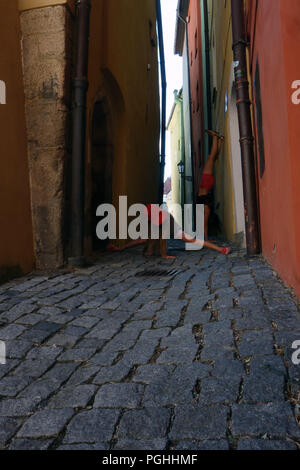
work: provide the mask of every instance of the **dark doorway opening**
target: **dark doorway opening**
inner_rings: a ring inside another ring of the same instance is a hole
[[[93,112],[92,123],[91,148],[91,168],[92,186],[91,203],[92,215],[91,219],[92,223],[92,243],[93,251],[105,251],[108,241],[99,240],[96,234],[96,227],[100,220],[100,218],[96,216],[96,212],[99,205],[106,203],[112,204],[112,188],[113,166],[113,144],[111,124],[111,118],[108,105],[105,99],[95,103]]]

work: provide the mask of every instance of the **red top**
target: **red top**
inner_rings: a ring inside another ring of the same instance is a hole
[[[201,180],[200,187],[209,191],[213,189],[215,183],[215,179],[213,175],[211,174],[207,174],[203,173],[202,176]]]
[[[155,225],[159,226],[162,225],[168,216],[168,215],[167,211],[161,210],[159,206],[155,204],[148,204],[147,207],[146,205],[147,209],[148,220]]]

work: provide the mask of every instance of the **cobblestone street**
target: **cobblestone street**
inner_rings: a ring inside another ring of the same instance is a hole
[[[269,267],[259,257],[248,259],[242,251],[235,251],[228,257],[204,250],[200,252],[177,252],[177,261],[145,260],[140,250],[118,254],[106,254],[90,267],[72,272],[37,273],[0,286],[0,339],[6,343],[8,363],[0,366],[0,449],[114,449],[130,450],[283,449],[297,449],[300,442],[300,427],[296,424],[299,413],[300,367],[292,364],[292,342],[300,339],[300,315],[294,299]]]

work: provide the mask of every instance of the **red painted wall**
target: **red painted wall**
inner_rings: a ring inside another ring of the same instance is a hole
[[[250,58],[251,64],[252,86],[254,81],[257,60],[259,61],[260,73],[264,144],[265,148],[265,172],[262,178],[258,175],[262,246],[263,254],[287,284],[295,289],[296,293],[300,297],[300,224],[299,220],[300,208],[300,162],[299,158],[300,138],[300,105],[294,105],[291,100],[292,90],[291,85],[294,80],[300,80],[300,64],[299,60],[300,40],[300,0],[248,0],[247,4],[248,26],[248,31],[250,35]]]
[[[192,123],[193,139],[194,161],[195,189],[197,192],[200,182],[200,168],[203,164],[204,152],[204,144],[203,139],[204,129],[203,106],[203,81],[202,58],[202,41],[201,18],[201,10],[199,0],[190,0],[189,12],[188,13],[189,22],[188,26],[189,44],[189,54],[192,106]]]

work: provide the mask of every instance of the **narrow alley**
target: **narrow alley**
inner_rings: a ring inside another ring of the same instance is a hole
[[[199,451],[300,450],[300,129],[300,0],[0,0],[0,451],[97,450],[79,455],[95,456],[97,467],[105,455],[148,455],[197,457],[203,465]],[[35,458],[46,453],[28,453],[31,467]],[[49,453],[60,460],[73,454]]]
[[[0,337],[7,345],[7,364],[0,369],[0,445],[2,449],[40,449],[205,450],[245,449],[278,450],[296,449],[300,445],[299,404],[300,368],[291,363],[292,343],[300,337],[300,315],[295,301],[269,266],[258,257],[249,259],[243,250],[233,252],[228,258],[212,252],[188,253],[176,251],[176,261],[145,261],[138,249],[127,253],[106,255],[88,268],[47,273],[36,273],[4,285],[0,289]]]

